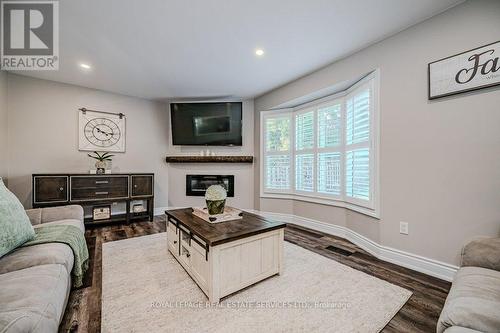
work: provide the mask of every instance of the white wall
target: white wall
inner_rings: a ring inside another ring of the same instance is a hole
[[[338,208],[286,200],[259,199],[259,171],[256,163],[256,208],[265,211],[286,212],[335,224],[343,225],[383,245],[453,264],[458,264],[460,248],[470,238],[479,235],[498,236],[500,231],[500,93],[499,87],[432,101],[427,100],[427,64],[432,61],[490,43],[498,41],[500,28],[500,1],[490,0],[469,1],[322,69],[257,98],[254,105],[257,111],[266,110],[285,102],[351,79],[380,67],[381,83],[380,90],[381,142],[380,146],[381,220],[376,220],[348,210],[343,217]],[[399,221],[409,222],[409,236],[399,234]],[[258,135],[256,126],[256,155],[259,154]]]
[[[7,108],[7,73],[3,71],[0,71],[0,176],[6,180],[8,171],[8,157],[7,159],[8,151],[8,126],[7,121],[8,117]]]
[[[235,194],[234,198],[228,198],[228,204],[236,207],[250,209],[254,209],[254,164],[198,164],[194,163],[184,164],[172,164],[168,164],[168,176],[169,186],[168,199],[169,207],[179,207],[200,206],[204,206],[204,197],[189,197],[185,195],[186,189],[186,174],[194,174],[235,175]],[[219,155],[254,155],[254,109],[253,100],[243,101],[242,118],[243,125],[242,142],[242,147],[205,147],[173,146],[171,136],[169,136],[169,144],[168,155],[199,155],[201,150],[209,149]]]
[[[117,153],[113,160],[113,172],[155,172],[155,207],[167,207],[168,182],[167,167],[164,159],[168,148],[168,115],[164,104],[136,98],[65,84],[8,74],[8,86],[9,170],[9,187],[28,208],[31,204],[31,173],[69,173],[88,172],[92,162],[85,152],[78,151],[78,108],[84,107],[91,109],[125,113],[127,120],[127,132],[126,153]]]

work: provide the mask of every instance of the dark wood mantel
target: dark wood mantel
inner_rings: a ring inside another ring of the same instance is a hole
[[[198,156],[192,155],[190,156],[166,156],[166,163],[253,163],[253,156]]]

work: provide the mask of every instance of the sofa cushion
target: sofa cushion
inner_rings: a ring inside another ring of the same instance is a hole
[[[478,267],[461,267],[456,275],[440,316],[437,329],[438,333],[444,332],[448,327],[457,326],[473,329],[482,332],[499,332],[500,324],[500,272]]]
[[[71,248],[67,245],[62,243],[45,243],[47,244],[42,244],[24,247],[19,248],[0,259],[0,274],[2,274],[35,266],[50,264],[59,264],[64,266],[69,274],[73,268],[74,258]]]
[[[38,228],[49,225],[72,225],[77,227],[81,229],[83,233],[85,230],[84,224],[82,221],[74,219],[64,219],[62,220],[55,221],[51,222],[48,222],[33,226],[35,227],[33,228]]]
[[[461,262],[461,266],[467,266],[480,267],[500,271],[500,237],[495,238],[482,238],[472,241],[463,247],[462,251]]]
[[[70,290],[71,281],[70,276],[63,265],[53,264],[32,267],[0,275],[0,332],[8,333],[13,332],[57,332],[60,320],[61,320]]]
[[[25,211],[24,208],[15,195],[8,190],[0,177],[0,258],[13,250],[27,241],[32,240],[35,236],[35,232]]]

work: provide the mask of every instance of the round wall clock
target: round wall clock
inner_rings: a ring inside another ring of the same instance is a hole
[[[89,142],[97,146],[102,147],[108,147],[114,145],[119,141],[121,136],[121,132],[117,124],[112,120],[104,118],[96,118],[87,122],[84,129],[85,137]]]
[[[124,115],[85,110],[81,108],[79,116],[79,150],[90,151],[96,151],[125,152],[125,119]]]

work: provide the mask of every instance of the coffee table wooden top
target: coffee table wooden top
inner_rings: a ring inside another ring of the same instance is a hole
[[[243,212],[243,218],[238,220],[211,224],[192,214],[191,208],[164,211],[168,217],[179,223],[204,241],[210,246],[214,246],[266,232],[286,227],[286,223],[270,220],[260,216],[247,212]]]

